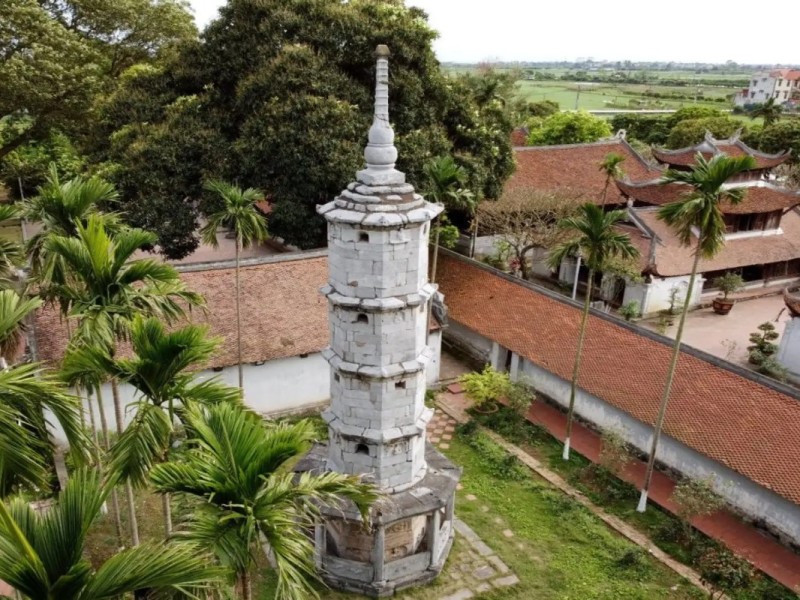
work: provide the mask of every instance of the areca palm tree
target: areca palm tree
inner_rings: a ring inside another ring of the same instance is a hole
[[[465,188],[468,176],[466,170],[455,162],[451,156],[443,156],[432,160],[425,164],[423,169],[428,181],[428,187],[426,191],[426,197],[431,201],[441,205],[447,210],[464,210],[473,215],[477,207],[476,197],[471,191]],[[435,282],[436,278],[441,229],[444,224],[448,223],[446,213],[439,217],[439,224],[435,227],[434,250],[431,272],[431,282]]]
[[[77,223],[75,237],[53,236],[45,241],[45,250],[58,256],[70,271],[70,279],[65,284],[54,285],[54,293],[69,305],[69,316],[78,320],[76,343],[105,348],[111,357],[115,357],[118,340],[128,340],[132,321],[136,315],[155,316],[170,323],[184,316],[188,307],[201,305],[203,301],[201,296],[187,289],[172,266],[150,259],[131,260],[137,250],[155,243],[157,235],[137,229],[121,229],[115,233],[110,233],[103,218],[97,215],[89,215],[85,224]],[[111,378],[117,433],[122,435],[124,424],[117,379]],[[134,545],[138,545],[138,533],[132,487],[129,480],[126,484],[131,524],[131,534]]]
[[[646,510],[648,493],[653,474],[657,451],[680,353],[680,347],[686,318],[692,299],[700,258],[711,259],[725,246],[725,225],[722,207],[723,203],[738,204],[743,199],[746,189],[724,187],[727,181],[739,174],[755,167],[755,161],[751,156],[733,157],[717,155],[707,161],[699,152],[695,159],[695,165],[688,171],[667,170],[661,180],[663,184],[678,183],[689,185],[689,190],[680,200],[660,207],[657,216],[672,228],[683,246],[693,246],[694,260],[677,330],[666,380],[662,394],[640,498],[637,510],[642,513]]]
[[[361,482],[359,478],[331,472],[320,474],[293,474],[287,466],[306,451],[315,436],[312,426],[306,421],[290,424],[265,422],[257,415],[227,402],[205,408],[192,410],[187,418],[194,446],[183,462],[157,465],[150,474],[156,489],[163,493],[178,493],[203,500],[187,525],[187,530],[175,535],[212,549],[222,564],[235,572],[242,595],[247,600],[251,598],[250,574],[256,551],[264,539],[274,559],[278,580],[277,599],[298,600],[316,595],[310,582],[315,576],[313,542],[301,532],[319,521],[319,504],[338,504],[344,501],[353,501],[365,518],[370,505],[377,497],[373,487]]]
[[[10,239],[0,238],[0,285],[7,287],[11,286],[14,281],[17,277],[18,270],[24,265],[25,259],[25,254],[21,245]],[[16,205],[10,204],[0,204],[0,222],[16,219],[20,214],[20,210]]]
[[[616,153],[608,153],[599,166],[599,170],[605,174],[605,181],[602,196],[602,206],[604,207],[606,203],[607,193],[610,184],[612,180],[621,178],[623,175],[623,171],[621,167],[622,162],[624,162],[625,157]]]
[[[25,364],[8,367],[6,359],[11,358],[19,347],[23,320],[42,303],[39,299],[23,299],[14,290],[1,290],[0,296],[0,359],[3,363],[0,369],[0,496],[5,496],[16,487],[23,486],[44,488],[48,486],[49,465],[53,464],[54,450],[44,410],[49,410],[64,431],[75,459],[81,462],[86,456],[89,444],[81,426],[79,416],[80,404],[79,399],[66,393],[54,376],[36,364]]]
[[[775,99],[771,97],[765,102],[750,111],[750,116],[752,120],[762,116],[764,123],[764,127],[768,127],[779,120],[783,111],[781,104],[776,104]]]
[[[206,328],[192,324],[168,333],[159,319],[138,317],[132,323],[130,337],[133,354],[131,358],[112,358],[104,348],[86,346],[66,355],[62,369],[67,378],[111,376],[132,386],[137,394],[136,412],[131,422],[110,450],[110,471],[137,485],[144,485],[154,464],[168,460],[170,447],[174,439],[176,419],[182,419],[187,408],[194,403],[207,405],[223,402],[239,403],[239,391],[216,380],[198,380],[196,374],[186,371],[209,360],[218,346],[218,340],[208,337]],[[165,493],[163,505],[166,537],[171,535],[172,527],[169,497]]]
[[[239,389],[243,389],[242,343],[240,308],[240,251],[252,244],[265,240],[268,236],[266,218],[256,209],[256,203],[265,200],[262,192],[253,188],[243,189],[222,181],[212,181],[205,185],[206,189],[218,195],[223,202],[223,207],[217,212],[209,216],[207,224],[201,229],[201,237],[203,242],[214,247],[218,247],[217,232],[221,226],[233,230],[235,237],[235,290],[238,379]]]
[[[626,217],[625,211],[619,210],[604,212],[602,208],[593,203],[587,203],[581,206],[578,216],[563,219],[560,223],[560,227],[574,232],[576,237],[558,246],[550,253],[549,260],[550,266],[557,268],[565,258],[581,253],[589,272],[572,375],[563,458],[568,461],[575,402],[584,341],[587,328],[594,276],[598,272],[602,272],[609,262],[616,259],[629,260],[638,257],[639,253],[627,234],[619,232],[614,226]]]
[[[21,498],[14,499],[10,504],[0,503],[0,579],[13,586],[22,597],[32,600],[111,600],[138,590],[151,590],[157,594],[194,589],[200,591],[219,582],[223,573],[217,568],[208,566],[208,560],[199,548],[186,544],[149,544],[127,550],[115,555],[95,570],[84,555],[88,531],[98,517],[111,485],[102,483],[98,472],[81,469],[74,473],[53,507],[43,512],[37,512]]]

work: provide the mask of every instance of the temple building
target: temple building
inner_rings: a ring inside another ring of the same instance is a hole
[[[786,151],[776,154],[767,154],[749,147],[740,139],[741,129],[728,139],[716,140],[710,132],[706,132],[704,140],[697,145],[675,150],[668,150],[655,147],[651,149],[654,158],[661,164],[668,168],[688,171],[695,162],[696,154],[700,154],[707,160],[717,155],[725,155],[730,157],[751,156],[755,162],[755,168],[747,171],[730,180],[731,182],[750,181],[769,179],[772,169],[786,162],[790,157],[790,151]]]
[[[328,284],[321,291],[327,299],[331,346],[323,352],[330,366],[331,404],[323,414],[329,429],[329,442],[317,445],[298,466],[297,471],[336,472],[363,476],[377,486],[384,497],[371,508],[369,528],[364,526],[356,507],[321,507],[326,520],[315,531],[317,564],[326,582],[334,588],[379,597],[392,595],[397,589],[430,581],[441,571],[453,540],[454,497],[460,471],[426,441],[426,426],[434,411],[425,406],[426,372],[433,355],[428,343],[428,321],[437,288],[428,281],[428,245],[431,221],[443,208],[425,201],[405,179],[405,175],[394,168],[397,155],[388,110],[388,48],[378,46],[375,112],[365,151],[366,167],[339,197],[318,209],[328,222]]]

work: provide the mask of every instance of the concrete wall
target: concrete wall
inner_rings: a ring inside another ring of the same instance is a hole
[[[779,348],[776,357],[777,361],[787,369],[791,378],[795,381],[800,381],[800,317],[793,317],[787,324],[779,343]]]
[[[696,478],[715,477],[715,490],[738,510],[749,517],[763,522],[775,532],[796,544],[800,544],[800,507],[748,479],[736,472],[666,435],[662,435],[657,456],[659,462],[686,476]],[[579,389],[576,398],[575,411],[578,416],[601,429],[616,431],[631,445],[646,453],[650,445],[653,428],[599,398]],[[566,408],[569,401],[570,383],[522,357],[512,355],[510,371],[512,378],[524,380],[540,392]],[[505,366],[505,349],[462,325],[457,325],[451,318],[451,324],[446,333],[448,340],[460,347],[472,348],[490,358],[497,369]]]
[[[662,278],[656,277],[650,277],[651,281],[647,282],[634,283],[628,282],[625,289],[623,304],[635,299],[639,303],[640,311],[643,315],[653,314],[670,308],[670,294],[672,289],[676,287],[680,290],[676,298],[675,308],[680,309],[684,300],[689,281],[689,275],[683,276]],[[706,280],[699,274],[696,279],[691,308],[700,303],[703,285]]]

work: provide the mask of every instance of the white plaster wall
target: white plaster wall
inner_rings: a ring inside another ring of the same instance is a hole
[[[474,332],[451,318],[449,321],[445,336],[448,341],[471,357],[483,363],[489,362],[493,345],[492,341]]]
[[[776,358],[788,370],[791,377],[796,380],[800,379],[800,317],[793,317],[787,324],[780,340],[779,347]]]
[[[426,384],[431,387],[438,383],[440,376],[441,357],[442,329],[429,332],[427,344],[431,349],[433,354],[432,358],[428,364],[426,370]]]
[[[245,402],[252,409],[262,414],[283,413],[311,408],[330,399],[330,367],[320,353],[313,353],[304,358],[296,357],[277,359],[258,366],[248,364],[244,366]],[[116,431],[116,426],[111,385],[105,384],[102,390],[104,410],[110,431]],[[205,378],[218,377],[228,385],[238,386],[238,373],[237,366],[226,368],[219,372],[208,370],[201,373],[200,377]],[[134,401],[134,388],[123,383],[120,387],[120,396],[123,408],[126,426],[134,415],[135,407],[126,408]],[[53,434],[58,441],[65,441],[63,431],[57,426],[55,420],[51,418],[53,425]],[[93,406],[99,428],[99,415],[96,402],[93,401]]]
[[[656,313],[670,308],[670,293],[673,287],[678,287],[680,291],[677,296],[675,306],[678,310],[682,305],[688,286],[690,277],[688,276],[670,277],[666,278],[652,277],[650,282],[643,282],[635,283],[627,282],[623,299],[623,303],[633,300],[638,302],[642,314],[646,315]],[[705,280],[701,274],[696,278],[692,301],[690,307],[695,307],[701,300],[702,290]]]
[[[752,518],[760,520],[796,544],[800,542],[800,507],[759,485],[736,472],[666,435],[662,435],[657,457],[660,462],[688,477],[699,478],[714,476],[716,491],[741,512]],[[579,389],[575,405],[576,415],[600,428],[617,431],[627,442],[643,452],[647,452],[651,443],[652,427],[639,421],[623,411],[598,398]],[[569,401],[570,383],[521,357],[512,356],[511,371],[512,377],[523,380],[540,392],[567,408]],[[448,339],[459,345],[478,349],[487,348],[485,356],[489,356],[496,344],[452,320],[447,332]]]

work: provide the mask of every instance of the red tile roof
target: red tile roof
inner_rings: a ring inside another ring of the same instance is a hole
[[[800,194],[784,188],[780,188],[767,185],[752,185],[742,184],[746,189],[745,197],[740,203],[733,205],[728,202],[721,204],[722,212],[730,214],[744,214],[761,213],[787,209],[800,204]],[[635,184],[618,180],[616,184],[623,195],[650,205],[663,205],[678,200],[683,195],[692,190],[688,185],[676,183],[661,185],[658,180]]]
[[[680,359],[665,423],[665,432],[688,446],[736,471],[796,504],[800,504],[800,470],[796,467],[800,448],[800,403],[797,398],[685,352]],[[567,381],[571,376],[580,318],[580,309],[491,272],[464,259],[446,255],[440,257],[440,288],[445,295],[451,318],[483,336],[489,338]],[[598,316],[591,316],[586,336],[580,380],[581,388],[646,423],[654,423],[670,357],[671,345]]]
[[[746,266],[779,263],[800,258],[800,214],[795,210],[791,210],[781,218],[781,234],[733,238],[728,240],[720,252],[712,259],[700,259],[699,270],[702,273],[713,271],[735,269]],[[634,217],[656,236],[651,264],[642,269],[664,277],[690,274],[693,261],[692,247],[683,246],[670,228],[657,218],[655,210],[650,207],[632,210]]]
[[[241,305],[243,340],[243,360],[248,363],[272,360],[319,352],[329,343],[328,302],[318,291],[327,283],[328,273],[327,256],[316,257],[287,259],[286,255],[272,261],[250,266],[243,266],[241,270]],[[234,288],[235,268],[212,268],[204,270],[182,272],[181,277],[191,289],[202,294],[206,298],[207,306],[205,311],[193,310],[192,322],[209,324],[211,334],[223,337],[223,342],[208,367],[226,367],[237,363]],[[34,326],[38,361],[59,362],[66,345],[66,329],[55,310],[45,310],[37,313]]]
[[[555,146],[515,147],[516,170],[507,183],[505,189],[510,190],[527,187],[547,191],[558,191],[583,195],[585,199],[600,203],[605,183],[605,176],[598,168],[609,153],[616,153],[626,158],[621,167],[625,174],[634,181],[650,180],[659,175],[662,171],[648,165],[624,140],[614,139],[595,143]],[[607,202],[613,204],[624,203],[624,199],[613,186],[609,186]]]
[[[749,155],[753,157],[756,163],[755,170],[770,169],[787,161],[790,156],[790,152],[784,152],[777,154],[765,154],[749,147],[735,136],[727,140],[716,140],[707,133],[706,140],[694,146],[675,150],[652,148],[652,155],[661,163],[675,167],[684,167],[694,165],[697,153],[701,153],[706,160],[718,154],[724,154],[731,157],[736,157]]]

